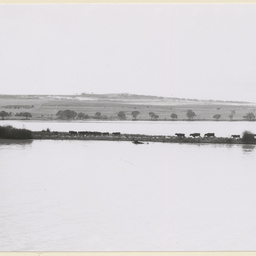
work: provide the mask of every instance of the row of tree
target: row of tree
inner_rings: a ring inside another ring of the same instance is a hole
[[[78,119],[80,120],[87,119],[91,118],[104,120],[109,118],[106,116],[101,114],[101,112],[96,112],[94,116],[90,116],[82,112],[78,113],[72,110],[66,109],[68,110],[61,110],[56,113],[57,118],[60,119]],[[117,118],[121,120],[126,120],[126,115],[124,111],[121,111],[117,113]],[[130,114],[132,114],[134,120],[136,120],[140,112],[138,111],[134,111]]]
[[[72,110],[66,109],[68,110],[62,110],[58,111],[56,115],[58,119],[75,119],[83,120],[91,118],[103,120],[107,120],[109,118],[105,115],[102,115],[101,112],[96,112],[94,116],[90,116],[82,112],[78,113]],[[249,112],[244,116],[243,117],[245,120],[252,121],[256,119],[255,115],[253,112]],[[32,116],[32,114],[28,112],[20,112],[15,114],[15,116],[25,117],[27,119]],[[196,116],[195,112],[189,109],[186,114],[186,115],[189,120],[193,120]],[[125,120],[127,119],[125,111],[121,111],[117,113],[117,118],[121,120]],[[12,112],[1,111],[0,113],[0,117],[2,117],[2,121],[3,120],[7,117],[12,115]],[[137,120],[138,116],[141,113],[138,111],[132,111],[131,114],[133,118],[133,120]],[[153,112],[149,112],[149,117],[150,115],[151,120],[156,120],[160,117],[159,116]],[[173,120],[177,120],[179,116],[175,113],[171,113],[171,117]],[[230,120],[233,120],[233,118],[235,114],[235,110],[232,110],[230,114],[229,115]],[[218,121],[221,117],[221,115],[220,114],[216,114],[212,117]]]
[[[32,114],[28,112],[18,112],[20,113],[16,113],[15,116],[19,116],[24,117],[27,119],[30,117],[32,117]],[[0,118],[1,116],[3,121],[6,117],[11,116],[12,116],[12,112],[1,111],[0,114]]]

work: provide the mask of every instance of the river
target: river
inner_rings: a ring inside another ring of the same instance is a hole
[[[0,251],[255,251],[256,209],[256,185],[256,151],[254,145],[178,144],[150,143],[136,146],[130,142],[78,141],[16,141],[0,140]],[[87,129],[84,124],[67,123],[65,129]],[[46,125],[55,130],[63,124],[50,122]],[[130,130],[123,125],[114,125],[113,131],[122,131],[120,127]],[[164,129],[149,128],[144,133],[157,131],[161,134]],[[27,128],[36,127],[35,122],[24,122]],[[142,127],[137,127],[132,131],[140,133]],[[91,124],[96,127],[91,130],[98,130],[98,124]],[[215,128],[210,126],[210,131],[216,132]],[[107,130],[108,123],[101,129]],[[135,127],[131,121],[129,125]],[[166,124],[170,127],[174,124]]]

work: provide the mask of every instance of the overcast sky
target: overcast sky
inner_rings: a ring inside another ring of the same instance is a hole
[[[85,92],[90,93],[117,93],[122,92],[140,94],[193,98],[256,101],[256,5],[229,4],[135,4],[131,5],[119,4],[85,4],[83,5],[0,5],[0,94],[73,94]]]

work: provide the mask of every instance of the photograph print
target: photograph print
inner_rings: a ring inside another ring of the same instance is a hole
[[[255,123],[256,107],[256,4],[25,4],[0,4],[0,237],[0,252],[15,251],[77,251],[84,252],[135,251],[140,252],[153,251],[256,251],[256,185],[256,127]]]

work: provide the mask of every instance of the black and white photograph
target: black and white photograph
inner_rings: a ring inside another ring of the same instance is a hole
[[[256,37],[256,4],[104,4],[0,4],[0,252],[127,252],[256,251]]]

